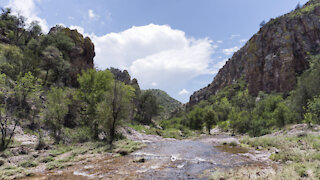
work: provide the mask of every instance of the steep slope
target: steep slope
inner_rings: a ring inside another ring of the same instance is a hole
[[[243,77],[248,84],[249,94],[256,96],[260,91],[271,92],[288,92],[294,88],[296,84],[297,75],[300,74],[309,67],[308,59],[308,54],[318,54],[320,51],[320,0],[311,0],[301,8],[275,19],[272,19],[265,25],[247,42],[245,46],[235,53],[231,59],[230,58],[214,78],[213,82],[206,87],[196,92],[190,97],[189,106],[196,104],[202,100],[205,100],[223,88],[235,82]]]
[[[163,109],[161,113],[160,112],[160,117],[164,119],[166,119],[170,117],[170,115],[181,108],[182,108],[182,103],[178,101],[170,96],[164,91],[157,89],[152,89],[148,90],[143,90],[143,92],[150,91],[157,99],[157,103],[158,101],[159,105],[163,107]]]

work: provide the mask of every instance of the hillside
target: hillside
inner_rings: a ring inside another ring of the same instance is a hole
[[[151,89],[149,90],[143,90],[143,92],[149,91],[156,97],[157,101],[158,104],[163,108],[160,113],[160,117],[163,119],[165,119],[169,118],[171,114],[175,112],[181,108],[182,108],[182,103],[168,95],[166,92],[158,89]]]
[[[272,19],[265,25],[237,52],[226,63],[214,78],[213,82],[206,87],[194,93],[190,98],[189,105],[192,106],[203,100],[208,100],[210,96],[215,94],[220,90],[227,86],[238,82],[243,76],[247,84],[250,95],[257,96],[260,90],[268,93],[275,92],[280,92],[287,93],[295,87],[297,80],[297,76],[309,67],[308,55],[320,54],[320,45],[319,41],[320,35],[320,0],[314,0],[309,2],[301,8],[284,15],[275,19]]]

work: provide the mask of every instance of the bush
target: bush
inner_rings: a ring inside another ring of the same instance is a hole
[[[54,157],[50,156],[48,156],[43,158],[39,161],[42,163],[46,163],[54,161]]]
[[[69,141],[77,143],[82,143],[90,141],[92,136],[90,127],[81,127],[73,129],[65,128],[64,131],[65,137],[67,137]]]
[[[180,130],[172,128],[168,128],[170,129],[165,129],[163,132],[162,136],[166,138],[170,138],[181,139],[183,136],[182,132]]]
[[[33,161],[29,160],[30,161],[22,161],[24,162],[20,163],[20,166],[26,168],[30,167],[34,167],[38,166],[38,163],[37,163]]]

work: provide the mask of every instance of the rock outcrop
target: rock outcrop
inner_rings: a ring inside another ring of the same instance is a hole
[[[320,53],[320,0],[312,0],[301,8],[275,19],[272,19],[265,25],[247,42],[245,46],[235,53],[231,59],[230,58],[214,78],[213,82],[206,87],[196,92],[190,97],[189,106],[196,104],[202,100],[206,100],[220,90],[229,85],[236,82],[243,77],[246,81],[248,85],[248,90],[251,95],[256,96],[261,90],[268,93],[275,92],[282,92],[286,93],[293,89],[296,84],[297,76],[309,67],[308,58],[308,54],[316,54]]]
[[[75,45],[69,54],[71,67],[72,67],[70,73],[71,84],[69,84],[73,87],[78,87],[79,85],[77,81],[78,75],[79,74],[80,74],[82,70],[85,70],[90,68],[94,68],[94,64],[93,59],[95,55],[94,45],[89,37],[85,37],[76,30],[70,30],[69,28],[65,28],[57,26],[50,29],[49,35],[51,33],[62,32],[72,39]]]
[[[131,79],[131,77],[127,70],[124,70],[122,71],[116,68],[112,68],[112,67],[108,70],[110,70],[116,80],[120,81],[126,84],[127,85],[131,85],[136,88],[140,90],[140,88],[138,82],[136,78]]]

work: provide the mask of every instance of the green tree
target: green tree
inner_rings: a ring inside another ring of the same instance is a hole
[[[45,124],[49,126],[52,131],[52,135],[54,138],[56,143],[58,143],[62,140],[63,130],[64,118],[65,116],[68,112],[68,105],[70,104],[70,100],[69,100],[67,95],[67,91],[61,88],[52,87],[48,94],[46,104],[46,110],[44,116],[45,120]]]
[[[307,123],[320,124],[320,96],[317,96],[313,98],[314,99],[309,100],[307,108],[307,112],[305,116],[305,119]]]
[[[94,69],[90,69],[85,72],[82,72],[82,75],[79,76],[78,79],[80,86],[77,91],[77,98],[83,102],[82,109],[82,114],[84,125],[91,127],[92,130],[93,138],[97,140],[99,133],[99,122],[97,116],[97,105],[102,102],[105,96],[106,92],[110,92],[112,85],[113,77],[111,72],[107,70],[103,71],[97,71]]]
[[[12,93],[10,88],[7,84],[8,80],[5,74],[0,74],[0,95],[1,99],[0,108],[0,126],[1,134],[0,151],[1,151],[5,150],[12,141],[12,138],[14,134],[19,121],[18,120],[14,115],[8,103],[8,99],[9,99]]]
[[[233,135],[236,132],[240,133],[244,133],[248,132],[249,129],[250,131],[250,120],[251,122],[250,113],[247,111],[241,111],[239,112],[235,110],[235,108],[234,107],[229,115],[230,126],[232,129]]]
[[[42,56],[41,66],[46,72],[46,73],[44,81],[44,85],[46,85],[48,80],[49,72],[51,69],[56,77],[60,77],[58,76],[61,75],[61,72],[67,71],[65,70],[69,68],[69,64],[63,60],[62,54],[56,47],[52,46],[49,46],[43,51]]]
[[[23,72],[23,54],[21,50],[16,46],[1,44],[0,45],[0,69],[1,73],[4,73],[11,78],[15,80],[19,74]]]
[[[144,124],[149,124],[153,122],[151,121],[153,116],[158,115],[160,109],[159,105],[157,101],[157,98],[153,95],[151,91],[146,91],[142,93],[139,98],[138,101],[137,113],[135,119],[140,122]]]
[[[206,110],[205,114],[204,115],[204,121],[206,125],[206,129],[208,130],[208,134],[210,134],[210,129],[211,131],[212,126],[218,122],[218,117],[217,113],[210,108],[211,109]]]
[[[297,122],[301,124],[303,117],[304,113],[306,113],[306,108],[308,105],[308,101],[314,97],[320,95],[320,55],[316,55],[318,56],[311,56],[309,61],[310,63],[310,68],[303,72],[299,78],[298,77],[298,81],[297,86],[295,90],[291,92],[290,97],[290,101],[291,99],[290,106],[292,110],[298,113],[299,113],[299,118]]]
[[[197,130],[201,130],[203,126],[204,120],[203,121],[204,117],[204,109],[197,106],[192,110],[192,111],[188,113],[186,120],[187,120],[186,124],[190,129]]]
[[[28,110],[30,106],[27,101],[29,99],[31,100],[39,97],[41,93],[41,88],[42,88],[40,84],[41,82],[29,72],[25,74],[23,75],[25,76],[19,76],[18,79],[15,84],[14,89],[14,94],[16,99],[18,103],[18,109],[16,109],[17,117],[20,118],[26,118],[31,120],[31,125],[33,125],[34,124],[33,119],[29,117],[29,111],[26,110]]]
[[[115,80],[112,83],[112,89],[109,91],[105,92],[105,97],[104,95],[103,101],[98,104],[98,115],[100,122],[101,125],[102,123],[103,128],[107,133],[108,137],[107,138],[111,145],[115,138],[116,127],[120,124],[122,120],[127,119],[133,106],[133,105],[132,101],[134,96],[134,88],[128,85],[126,85],[122,82]]]

